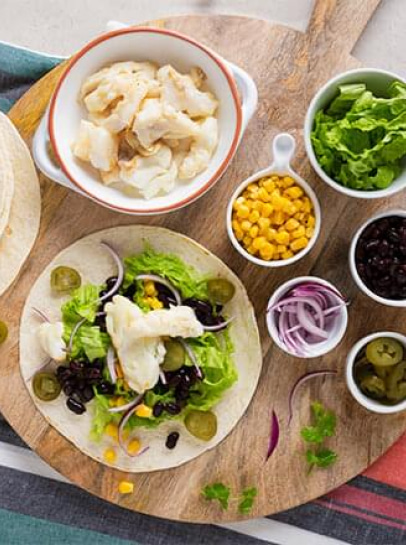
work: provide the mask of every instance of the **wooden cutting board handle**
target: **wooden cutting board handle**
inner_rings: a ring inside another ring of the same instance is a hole
[[[341,54],[347,54],[351,52],[381,0],[315,0],[314,8],[310,20],[307,31],[310,49],[321,49],[325,52],[332,48]]]

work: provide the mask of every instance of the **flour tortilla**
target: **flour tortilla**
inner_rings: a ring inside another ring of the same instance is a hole
[[[52,321],[60,320],[60,308],[66,297],[53,296],[50,289],[50,273],[58,265],[71,266],[80,272],[83,284],[88,283],[100,284],[116,272],[113,260],[99,243],[105,241],[112,245],[122,258],[141,252],[146,241],[157,251],[176,254],[202,274],[229,279],[236,288],[236,294],[226,308],[227,314],[236,317],[229,331],[235,348],[234,360],[239,376],[238,380],[214,409],[218,420],[218,432],[210,442],[200,441],[189,434],[181,421],[164,422],[155,430],[136,429],[136,434],[144,446],[148,445],[150,449],[139,457],[131,458],[117,448],[118,457],[113,467],[130,472],[156,471],[178,466],[213,448],[228,435],[244,413],[255,391],[262,366],[261,346],[254,312],[244,287],[235,274],[219,259],[192,240],[182,235],[162,228],[134,225],[114,228],[95,233],[80,240],[61,252],[47,267],[35,283],[28,298],[22,315],[20,335],[20,363],[21,373],[34,402],[47,421],[84,453],[102,463],[104,449],[115,444],[108,438],[104,438],[102,443],[96,444],[89,439],[91,423],[92,402],[87,405],[88,410],[84,415],[76,416],[66,408],[65,397],[62,393],[57,400],[48,403],[42,402],[33,395],[30,378],[47,358],[39,345],[37,331],[40,322],[33,312],[33,308],[41,309]],[[176,449],[168,450],[165,446],[165,439],[171,431],[179,431],[180,436]]]
[[[0,237],[2,236],[7,226],[9,219],[11,205],[14,192],[14,179],[12,167],[9,157],[9,153],[6,140],[0,130]],[[3,115],[4,114],[0,114],[0,120]]]
[[[0,114],[0,184],[11,174],[13,182],[11,186],[13,190],[10,198],[10,190],[5,197],[5,203],[9,202],[9,209],[1,204],[2,197],[0,188],[0,295],[4,292],[15,279],[34,245],[39,229],[40,222],[41,204],[39,181],[29,150],[11,121],[4,114]]]

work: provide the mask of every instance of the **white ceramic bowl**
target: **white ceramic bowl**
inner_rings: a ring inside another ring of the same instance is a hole
[[[304,131],[304,139],[307,154],[312,166],[321,179],[334,189],[348,196],[369,199],[383,198],[396,193],[406,187],[406,167],[403,171],[388,188],[379,190],[365,191],[347,188],[328,176],[325,171],[321,168],[316,157],[311,140],[311,133],[313,126],[316,113],[327,106],[338,93],[338,87],[343,84],[354,83],[365,83],[368,89],[372,91],[379,96],[384,96],[389,84],[396,80],[405,81],[403,78],[391,72],[378,69],[363,68],[352,70],[342,73],[328,81],[315,95],[310,104],[305,118]]]
[[[170,30],[145,27],[129,27],[102,35],[88,44],[74,56],[59,82],[50,104],[48,121],[44,120],[33,142],[34,157],[39,168],[50,178],[83,194],[105,206],[125,213],[147,215],[173,211],[194,201],[212,187],[224,172],[235,152],[248,122],[256,109],[257,101],[257,89],[252,79],[245,71],[226,61],[207,47],[186,36]],[[198,66],[206,73],[208,86],[220,101],[217,116],[219,124],[219,143],[207,169],[189,182],[177,184],[176,188],[168,194],[147,200],[131,197],[114,188],[103,185],[95,171],[76,159],[72,154],[71,146],[77,135],[81,118],[86,118],[86,111],[78,101],[80,87],[87,77],[110,63],[127,60],[152,61],[162,66],[168,62],[182,72],[190,70],[194,66]],[[53,165],[46,148],[46,137],[48,131],[57,158],[63,171]]]
[[[397,340],[403,345],[406,351],[406,338],[405,336],[395,332],[384,331],[371,334],[359,340],[352,348],[347,356],[346,371],[346,381],[349,391],[357,402],[365,408],[373,412],[381,414],[391,414],[406,410],[406,400],[403,401],[394,405],[384,405],[370,398],[361,392],[354,379],[353,370],[356,357],[360,350],[367,344],[377,338],[384,337],[392,338]]]
[[[361,235],[367,226],[376,220],[390,216],[397,216],[406,217],[406,210],[398,209],[395,209],[386,211],[376,215],[364,222],[355,234],[352,240],[349,253],[349,260],[350,270],[353,278],[358,287],[370,298],[383,305],[395,307],[406,307],[406,299],[402,300],[395,300],[387,299],[376,294],[365,285],[358,273],[356,265],[355,255],[357,244]]]
[[[231,242],[236,250],[244,257],[255,264],[270,268],[282,267],[296,262],[307,254],[313,247],[319,235],[321,223],[321,212],[319,202],[315,193],[308,183],[299,176],[290,166],[290,162],[295,150],[295,139],[289,134],[285,133],[281,133],[273,139],[273,163],[268,167],[254,174],[241,183],[236,189],[228,203],[226,220],[227,232]],[[250,183],[254,182],[263,177],[268,176],[272,174],[283,176],[289,176],[294,179],[297,185],[301,187],[312,202],[314,210],[316,223],[315,224],[314,233],[307,246],[292,257],[284,260],[266,261],[254,256],[247,252],[237,239],[232,228],[232,221],[233,203]]]
[[[346,331],[348,320],[348,314],[346,305],[343,305],[340,312],[337,316],[334,326],[331,330],[328,339],[314,346],[314,352],[310,355],[303,355],[299,356],[295,353],[290,351],[280,339],[275,317],[275,313],[268,311],[266,316],[268,331],[274,342],[285,352],[295,357],[308,359],[322,356],[334,349],[342,339]],[[269,308],[279,301],[284,295],[288,291],[298,284],[305,282],[315,282],[329,287],[336,291],[339,291],[333,284],[321,278],[313,276],[304,276],[291,279],[280,286],[272,295],[269,300],[267,308]]]

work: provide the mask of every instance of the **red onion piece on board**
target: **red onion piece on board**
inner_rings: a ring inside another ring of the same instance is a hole
[[[289,426],[293,417],[293,405],[296,393],[299,387],[306,382],[311,379],[320,376],[336,375],[338,371],[334,370],[328,370],[325,369],[321,370],[310,372],[303,375],[297,380],[292,389],[289,395],[289,407],[288,426]]]
[[[276,449],[279,442],[280,432],[279,422],[276,414],[273,409],[271,417],[271,425],[270,434],[267,453],[266,460],[267,461]]]

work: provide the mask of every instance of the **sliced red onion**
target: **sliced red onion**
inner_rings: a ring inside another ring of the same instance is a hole
[[[169,281],[162,277],[157,275],[151,274],[142,274],[135,277],[135,280],[151,281],[162,284],[170,290],[176,301],[177,305],[181,305],[182,301],[180,294],[176,289]]]
[[[227,327],[234,319],[234,317],[230,317],[229,319],[225,321],[215,325],[211,326],[207,326],[203,324],[202,323],[203,328],[205,331],[214,332],[219,331]]]
[[[120,446],[127,456],[135,457],[139,456],[147,451],[150,447],[146,447],[134,454],[129,453],[123,437],[123,432],[126,425],[138,406],[135,405],[128,410],[123,416],[119,424],[118,429],[118,440]]]
[[[70,354],[72,353],[73,345],[73,341],[75,336],[82,325],[87,321],[86,318],[82,318],[79,322],[76,323],[71,333],[67,349],[67,353]]]
[[[119,256],[115,250],[106,242],[102,241],[100,244],[110,253],[115,262],[117,266],[117,280],[113,286],[109,291],[97,300],[100,302],[102,302],[108,299],[118,291],[123,281],[124,275],[124,267],[122,262]]]
[[[129,411],[132,409],[134,409],[139,405],[142,400],[144,396],[144,394],[139,394],[135,399],[128,403],[124,405],[117,407],[112,407],[108,409],[108,412],[113,413],[118,413],[122,412]]]
[[[113,347],[109,347],[107,354],[106,361],[112,384],[116,384],[117,380],[117,375],[115,367],[115,354],[114,349]]]
[[[39,309],[33,306],[31,310],[40,318],[45,322],[50,322],[49,318]]]
[[[161,369],[159,373],[160,379],[163,385],[166,385],[167,383],[165,376],[165,374]]]
[[[185,350],[189,358],[193,364],[196,370],[197,376],[202,379],[202,374],[195,355],[192,349],[187,342],[183,339],[179,337],[179,338],[176,339],[181,343]]]
[[[279,422],[276,414],[273,409],[271,417],[271,423],[270,436],[269,440],[267,453],[265,462],[267,461],[273,453],[277,447],[279,440],[280,435],[280,431]]]
[[[326,370],[321,370],[310,372],[303,375],[297,380],[292,389],[289,395],[289,407],[288,426],[289,426],[293,417],[293,405],[296,393],[299,387],[310,379],[320,376],[334,375],[338,374],[336,370]]]
[[[324,325],[324,320],[321,312],[321,317],[318,313],[320,327],[317,326],[313,320],[310,314],[307,312],[303,303],[299,302],[297,306],[297,318],[300,324],[304,330],[310,333],[323,339],[328,339],[328,333],[322,328]],[[322,321],[319,319],[322,318]]]

